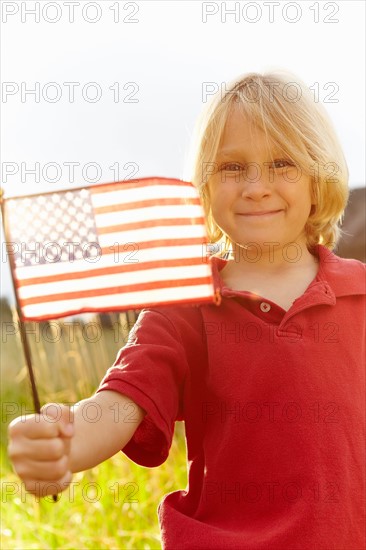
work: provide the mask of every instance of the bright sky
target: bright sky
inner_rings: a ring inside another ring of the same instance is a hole
[[[365,113],[365,2],[352,0],[332,2],[301,0],[297,2],[277,1],[238,2],[162,1],[148,0],[132,2],[118,1],[3,1],[1,5],[2,89],[1,111],[2,117],[1,183],[6,197],[60,189],[127,178],[154,175],[184,178],[184,166],[195,121],[204,106],[205,94],[245,72],[277,68],[290,70],[301,77],[311,88],[330,113],[344,148],[349,165],[351,187],[364,185]],[[2,261],[4,276],[1,292],[8,295],[11,289],[7,262]],[[37,90],[38,97],[26,91]],[[27,171],[36,168],[39,175]]]

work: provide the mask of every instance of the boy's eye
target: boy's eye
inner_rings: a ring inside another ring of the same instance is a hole
[[[287,166],[294,166],[292,162],[286,159],[277,159],[270,163],[269,164],[269,168],[272,169],[276,169],[283,168]]]
[[[229,171],[233,171],[235,172],[240,171],[244,169],[244,167],[243,165],[239,163],[232,162],[230,163],[226,163],[221,165],[219,169],[221,172],[222,170]]]

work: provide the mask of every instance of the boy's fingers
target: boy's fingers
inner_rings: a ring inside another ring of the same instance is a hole
[[[71,408],[57,404],[51,403],[42,407],[40,414],[36,414],[18,417],[11,422],[8,429],[10,437],[14,437],[23,435],[31,439],[57,437],[60,433],[67,438],[73,436],[73,412]]]
[[[23,460],[14,464],[15,470],[18,475],[23,481],[36,479],[42,481],[57,481],[61,479],[69,469],[68,467],[69,461],[68,456],[63,456],[62,458],[56,461],[43,462],[29,459]]]
[[[8,429],[10,438],[22,436],[32,439],[46,439],[56,437],[59,435],[59,429],[56,422],[44,419],[42,415],[29,415],[26,417],[18,417],[11,422]]]
[[[14,459],[18,457],[22,457],[25,459],[31,459],[41,461],[51,461],[60,459],[63,455],[68,455],[70,450],[70,440],[65,438],[60,437],[39,439],[33,439],[31,445],[26,444],[25,438],[21,437],[10,440],[8,448],[9,456]]]

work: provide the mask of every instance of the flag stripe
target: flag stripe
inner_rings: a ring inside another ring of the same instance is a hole
[[[44,320],[57,318],[72,315],[76,313],[95,312],[102,312],[119,311],[129,309],[140,309],[143,307],[153,307],[161,305],[209,303],[213,303],[212,285],[198,285],[187,287],[175,287],[149,290],[145,291],[123,293],[116,295],[97,296],[90,302],[84,303],[78,299],[62,302],[46,303],[26,306],[22,309],[25,318],[29,320]]]
[[[143,270],[155,269],[159,268],[195,266],[204,264],[202,258],[180,258],[178,259],[153,261],[133,264],[131,263],[123,265],[114,266],[98,269],[91,269],[80,272],[73,272],[48,276],[30,278],[22,280],[18,280],[18,286],[20,289],[32,285],[41,285],[61,281],[70,281],[70,279],[76,280],[81,279],[99,276],[111,275],[118,273],[134,273]]]
[[[93,265],[97,265],[99,269],[104,268],[112,267],[117,264],[124,264],[133,265],[137,263],[142,265],[146,262],[164,260],[182,259],[196,257],[202,258],[204,245],[200,242],[195,245],[182,246],[175,243],[171,246],[163,246],[151,247],[147,246],[135,252],[128,249],[128,243],[122,247],[115,247],[114,252],[109,249],[103,250],[97,262],[93,263],[82,258],[73,262],[58,262],[41,265],[36,265],[29,267],[19,267],[16,271],[16,280],[21,281],[35,277],[45,277],[64,274],[70,274],[71,270],[73,274],[85,271],[91,269]]]
[[[180,239],[180,242],[178,242],[174,239],[165,239],[157,240],[152,242],[148,241],[135,243],[124,243],[122,246],[132,245],[134,244],[138,247],[138,251],[155,248],[165,247],[169,249],[171,246],[172,248],[179,247],[185,247],[195,245],[201,245],[201,252],[202,250],[202,244],[203,246],[202,238],[192,238],[188,239]],[[102,253],[107,253],[108,250],[110,254],[110,248],[102,248]]]
[[[99,194],[112,192],[120,190],[124,191],[132,189],[135,193],[145,188],[157,186],[163,190],[165,185],[167,188],[164,195],[165,196],[175,188],[184,188],[189,190],[194,194],[191,196],[197,196],[197,191],[191,183],[180,180],[176,180],[162,177],[156,178],[144,178],[132,180],[127,180],[120,182],[108,183],[95,186],[90,188],[93,194]],[[184,192],[185,191],[180,191],[180,197]]]
[[[166,205],[162,206],[149,207],[123,211],[123,221],[126,223],[137,222],[141,220],[168,219],[186,218],[187,219],[202,217],[202,209],[200,205],[186,205],[182,209],[182,205],[178,206],[173,205],[173,206]],[[102,214],[96,214],[95,217],[97,226],[102,227],[119,224],[121,221],[121,212],[110,212]]]
[[[110,289],[123,288],[130,289],[136,284],[144,284],[147,280],[150,284],[170,282],[176,281],[182,279],[182,268],[180,267],[167,267],[151,269],[148,273],[142,269],[136,272],[131,272],[115,273],[102,276],[100,275],[90,277],[89,283],[91,288]],[[56,295],[63,296],[68,293],[72,293],[72,297],[78,294],[81,298],[85,289],[85,281],[81,279],[74,279],[71,281],[67,280],[60,282],[51,282],[23,287],[19,289],[19,296],[22,301],[26,301],[31,298],[35,298],[34,304],[37,298],[47,295],[52,296],[52,300],[57,300]],[[185,266],[184,275],[189,279],[202,280],[202,285],[207,279],[207,271],[203,265],[197,266]],[[44,300],[38,300],[39,303]]]
[[[89,290],[56,294],[29,298],[22,300],[22,306],[24,307],[32,304],[63,300],[68,300],[76,298],[80,299],[105,295],[118,294],[121,292],[121,288],[110,287],[108,288],[101,288]],[[152,289],[157,289],[173,287],[180,288],[186,286],[192,286],[200,284],[210,284],[211,280],[210,277],[200,278],[188,278],[171,281],[150,281],[147,283],[140,283],[129,285],[129,292],[134,292]]]
[[[91,187],[91,193],[93,198],[93,202],[96,208],[105,206],[109,204],[127,204],[136,201],[137,197],[141,197],[145,200],[162,199],[170,198],[174,199],[178,198],[182,202],[190,198],[197,198],[197,192],[195,188],[191,186],[180,186],[172,185],[168,187],[155,184],[147,187],[139,188],[134,187],[115,189],[110,189],[107,193],[102,189],[97,192]]]
[[[137,252],[147,249],[166,247],[168,250],[171,246],[172,248],[179,247],[186,247],[189,245],[201,245],[200,249],[202,253],[203,243],[201,238],[192,238],[190,239],[180,239],[180,242],[178,242],[174,239],[166,239],[158,240],[153,242],[147,241],[148,242],[129,243],[125,243],[121,246],[135,245],[138,246]],[[102,254],[111,254],[110,248],[102,248]]]
[[[147,242],[156,241],[161,238],[163,232],[170,240],[174,241],[174,247],[182,240],[182,235],[187,239],[200,238],[202,243],[206,241],[206,231],[203,224],[190,224],[188,219],[187,225],[179,224],[178,226],[167,224],[168,229],[162,229],[160,224],[155,226],[148,222],[130,224],[136,227],[126,230],[125,229],[128,224],[123,225],[123,231],[109,233],[107,228],[98,228],[99,240],[100,247],[107,247],[113,245],[117,242],[121,245],[131,242]],[[141,229],[137,228],[140,224]]]
[[[118,211],[132,209],[144,208],[156,206],[164,206],[166,205],[171,206],[182,205],[182,198],[160,198],[158,199],[153,199],[143,200],[132,202],[118,204],[114,203],[103,206],[97,207],[96,206],[94,210],[97,215],[99,214]],[[200,201],[198,197],[188,198],[184,199],[184,204],[191,205],[200,205]]]
[[[128,223],[124,223],[112,226],[108,226],[99,228],[98,233],[102,235],[106,233],[119,231],[136,230],[147,228],[159,228],[161,234],[161,227],[168,227],[173,228],[176,226],[180,227],[184,226],[189,227],[194,226],[201,227],[204,223],[204,218],[189,218],[185,219],[179,218],[177,219],[162,219],[156,220],[156,219],[145,221]],[[185,227],[184,231],[187,229]]]

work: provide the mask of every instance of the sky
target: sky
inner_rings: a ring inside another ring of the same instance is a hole
[[[334,2],[312,1],[201,2],[196,0],[164,1],[146,0],[133,2],[117,1],[28,1],[1,1],[1,186],[6,197],[42,192],[144,176],[163,176],[184,178],[192,134],[197,118],[214,92],[243,73],[276,69],[289,70],[303,79],[330,114],[344,149],[350,171],[350,187],[364,186],[365,114],[365,2],[351,0]],[[7,259],[2,257],[1,294],[13,299]]]

